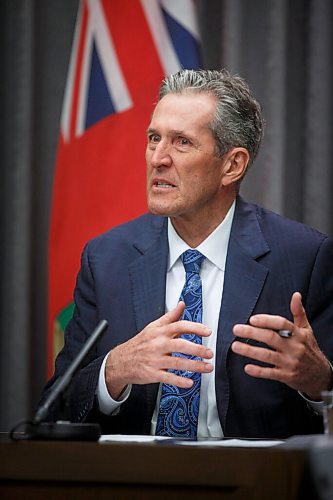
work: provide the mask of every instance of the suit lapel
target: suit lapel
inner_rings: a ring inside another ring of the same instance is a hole
[[[129,272],[131,287],[133,306],[138,332],[142,330],[147,324],[164,314],[165,308],[165,289],[168,255],[167,224],[167,219],[156,218],[154,221],[154,231],[148,235],[143,234],[141,238],[134,243],[134,246],[141,255],[129,265]]]
[[[140,238],[133,244],[139,253],[139,257],[129,265],[129,274],[131,286],[132,300],[137,330],[138,333],[151,322],[162,316],[165,312],[165,299],[166,277],[168,257],[167,219],[157,217],[153,219],[153,232],[148,234],[144,232]],[[147,384],[144,389],[146,392],[146,419],[144,432],[149,432],[150,421],[155,407],[158,388],[158,384]]]
[[[247,323],[255,307],[265,282],[269,270],[257,260],[269,251],[269,247],[261,231],[254,206],[247,204],[238,197],[228,248],[222,301],[219,320],[216,354],[216,391],[218,407],[222,428],[225,424],[225,419],[228,407],[229,391],[227,372],[227,354],[234,337],[232,329],[236,323]]]

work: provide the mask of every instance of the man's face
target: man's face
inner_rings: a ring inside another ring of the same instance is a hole
[[[173,217],[181,217],[185,220],[201,219],[215,215],[221,204],[222,169],[223,161],[215,155],[215,143],[212,133],[208,127],[214,115],[216,103],[215,98],[208,94],[200,94],[189,93],[185,94],[168,94],[159,101],[155,108],[147,134],[148,141],[146,151],[147,175],[147,200],[149,210],[155,214]]]

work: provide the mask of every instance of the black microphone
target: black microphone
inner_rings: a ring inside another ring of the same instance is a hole
[[[90,424],[75,423],[64,421],[59,421],[54,423],[44,422],[52,405],[60,398],[69,386],[74,376],[78,371],[87,355],[95,345],[107,328],[108,324],[106,320],[101,320],[71,363],[63,375],[57,379],[48,396],[44,402],[38,409],[30,425],[29,431],[27,439],[68,440],[98,440],[101,434],[101,432],[99,424]]]
[[[49,409],[53,404],[63,393],[68,387],[71,382],[73,377],[77,372],[88,353],[89,353],[106,329],[108,325],[107,320],[102,320],[89,337],[78,354],[73,360],[65,372],[55,383],[49,395],[44,402],[38,409],[33,419],[32,423],[36,425],[43,421],[47,416]]]

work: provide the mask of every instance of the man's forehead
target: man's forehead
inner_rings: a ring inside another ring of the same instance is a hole
[[[192,108],[193,106],[207,108],[207,107],[215,108],[217,101],[215,97],[211,94],[204,92],[183,92],[181,93],[168,93],[156,104],[155,109],[162,108],[170,106],[180,106],[184,108]]]
[[[215,108],[215,100],[209,94],[168,94],[161,99],[157,104],[153,112],[149,128],[154,129],[167,125],[170,130],[181,132],[190,128],[202,127],[209,124],[214,116]]]

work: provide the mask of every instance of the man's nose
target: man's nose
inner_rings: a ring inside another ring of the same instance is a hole
[[[154,168],[158,168],[164,166],[170,166],[172,162],[171,154],[170,145],[162,141],[156,145],[156,146],[152,153],[151,160],[151,164]]]

